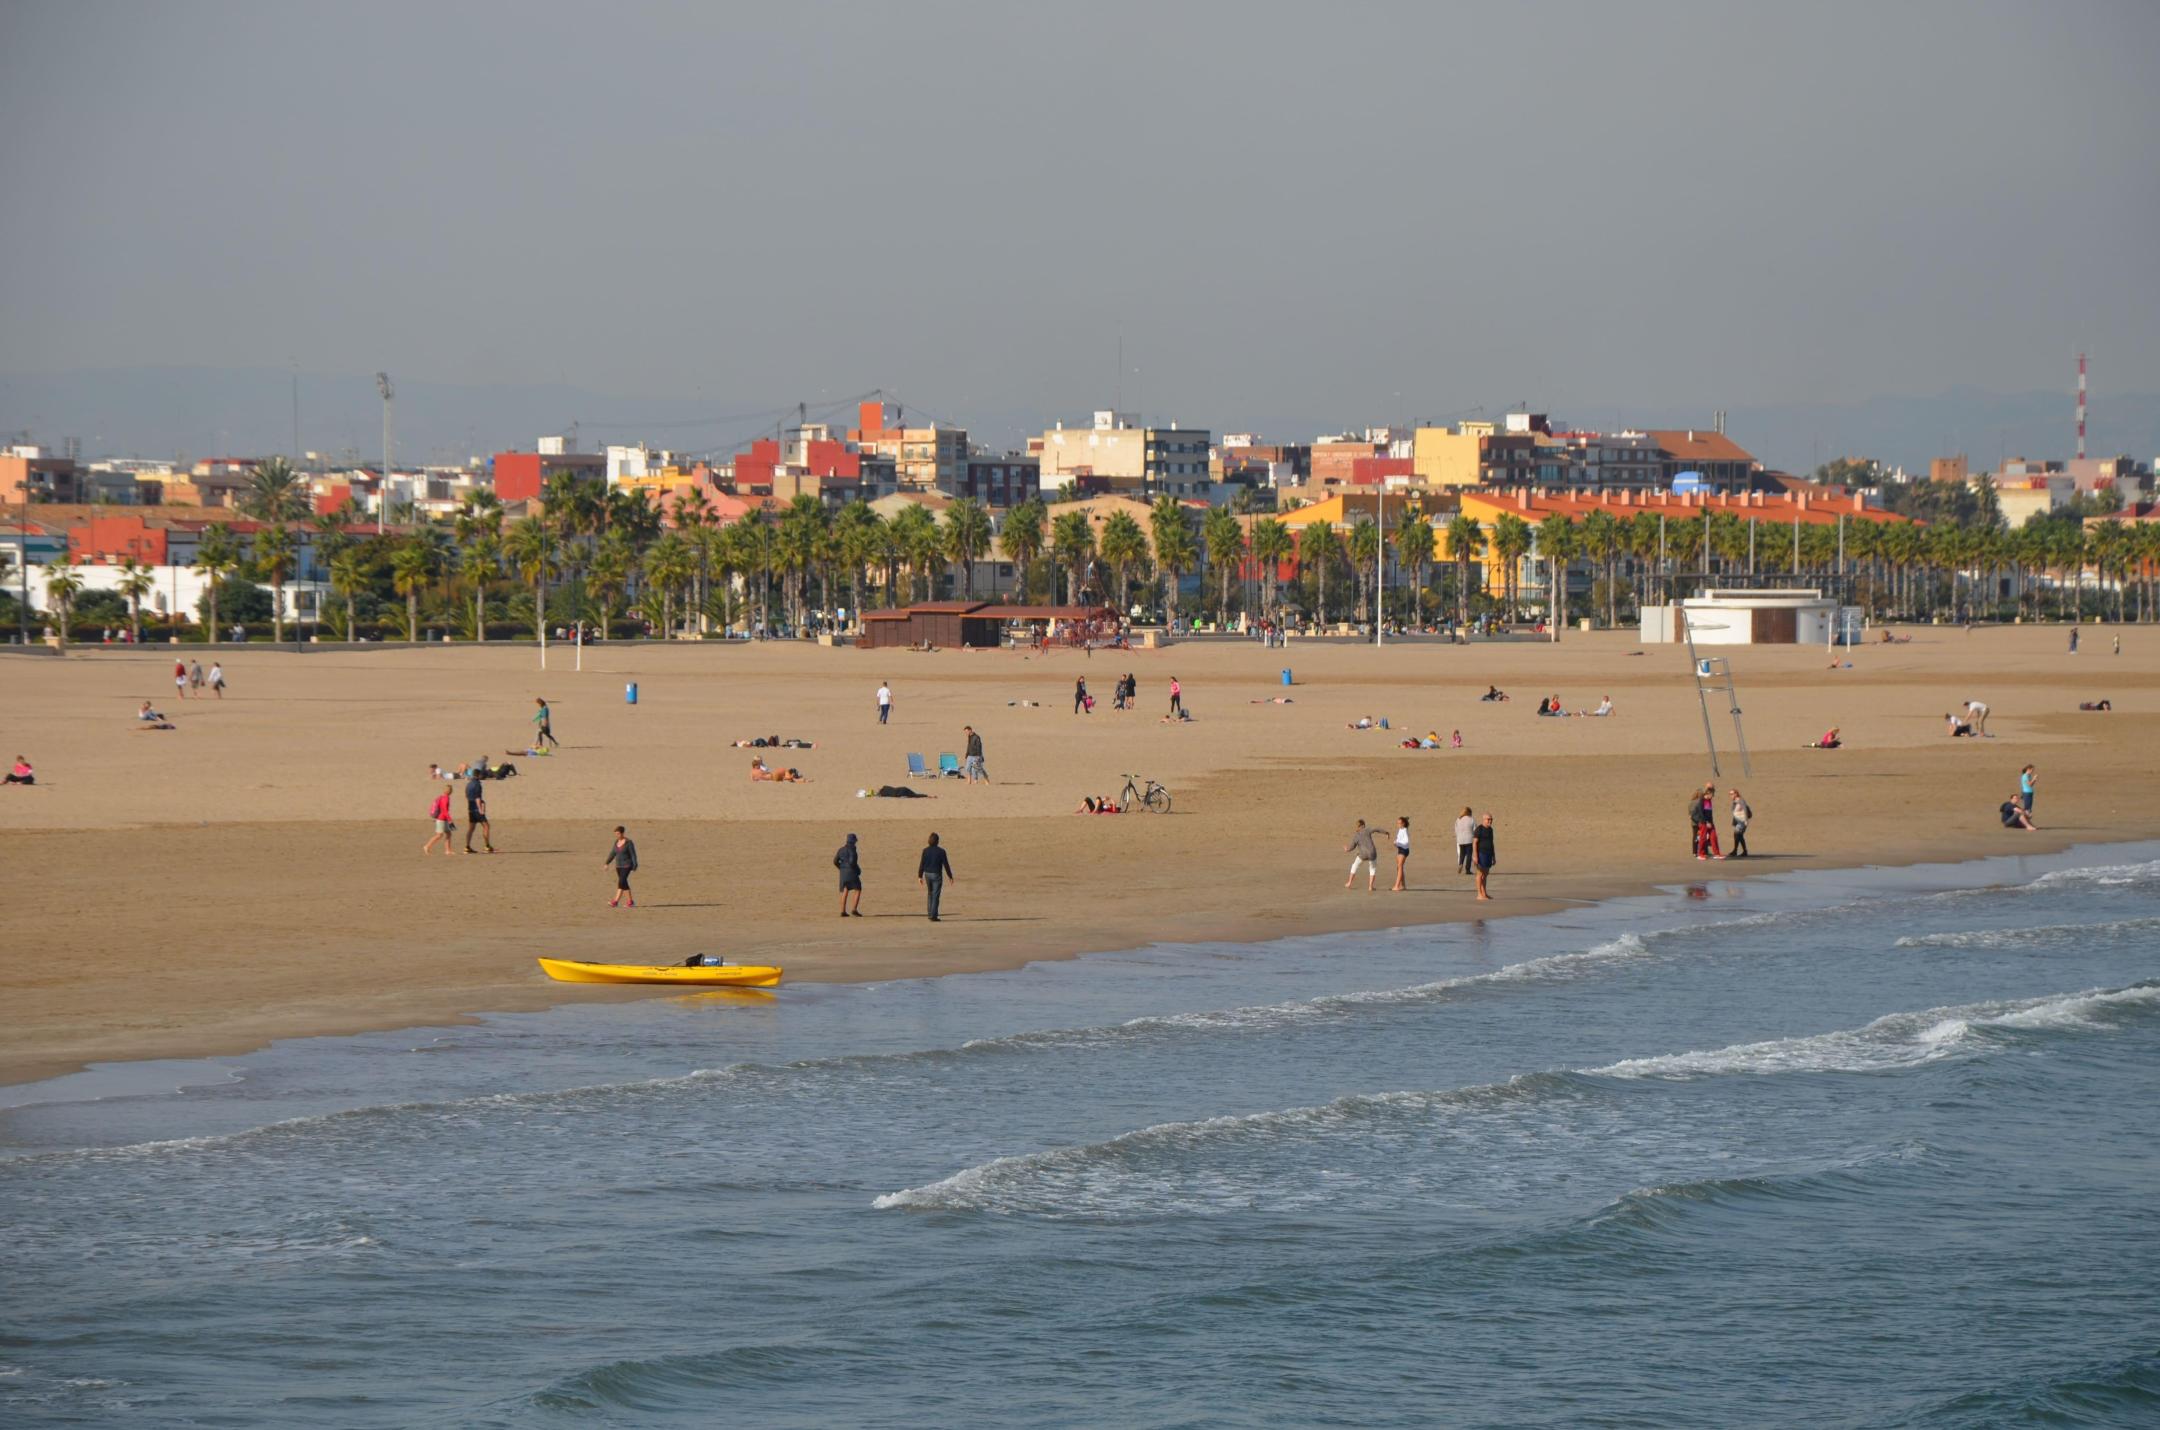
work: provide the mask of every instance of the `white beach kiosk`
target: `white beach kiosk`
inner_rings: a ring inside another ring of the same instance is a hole
[[[1855,643],[1859,637],[1861,613],[1858,607],[1844,606],[1813,588],[1775,589],[1710,589],[1677,603],[1643,608],[1641,623],[1642,644],[1666,644],[1692,639],[1696,645],[1808,644]]]

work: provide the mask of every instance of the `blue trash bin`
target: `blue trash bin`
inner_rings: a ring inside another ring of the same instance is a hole
[[[1281,672],[1281,684],[1286,687],[1293,685],[1293,675],[1292,670],[1288,668],[1284,668]]]
[[[637,683],[633,681],[626,684],[625,691],[626,704],[637,705],[639,698],[639,691]]]

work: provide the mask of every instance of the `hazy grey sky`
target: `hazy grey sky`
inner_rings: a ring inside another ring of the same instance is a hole
[[[2088,348],[2114,390],[2160,389],[2160,4],[1929,4],[1129,5],[123,4],[0,4],[0,181],[5,207],[0,372],[169,364],[393,372],[448,383],[556,383],[729,406],[893,387],[934,413],[1108,405],[1123,331],[1126,406],[1224,429],[1272,412],[1445,417],[1482,401],[1690,408],[1937,391],[1962,382],[2010,391],[2067,385],[2070,354]]]

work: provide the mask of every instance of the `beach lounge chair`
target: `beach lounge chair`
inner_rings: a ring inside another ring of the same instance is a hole
[[[951,753],[940,753],[938,763],[938,777],[959,777],[962,773],[958,757]]]
[[[908,777],[912,778],[930,777],[932,772],[927,767],[923,756],[918,753],[909,753],[906,757],[907,761]]]

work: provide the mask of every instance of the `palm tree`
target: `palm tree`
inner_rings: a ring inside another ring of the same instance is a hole
[[[74,603],[84,588],[84,579],[76,568],[71,553],[64,547],[48,564],[44,587],[52,610],[57,618],[55,622],[59,647],[63,650],[67,644]]]
[[[1495,517],[1490,537],[1490,551],[1502,569],[1503,602],[1508,618],[1512,620],[1519,611],[1519,576],[1522,561],[1532,546],[1532,537],[1530,524],[1512,513],[1502,512]]]
[[[1620,522],[1603,508],[1595,508],[1584,516],[1580,535],[1584,553],[1599,564],[1606,597],[1606,624],[1609,628],[1617,624],[1616,601],[1614,587],[1614,562],[1622,547],[1623,535]]]
[[[770,584],[775,556],[775,537],[772,523],[763,508],[753,508],[730,529],[734,532],[736,553],[745,575],[756,582],[755,618],[760,630],[770,621]]]
[[[1466,513],[1457,515],[1446,527],[1447,554],[1457,565],[1457,587],[1458,625],[1467,629],[1469,602],[1474,564],[1487,545],[1485,535],[1477,520]]]
[[[602,634],[611,632],[615,602],[626,593],[630,574],[638,559],[629,539],[620,529],[611,529],[602,537],[595,550],[588,573],[589,585],[599,602]]]
[[[1106,519],[1097,539],[1101,559],[1109,567],[1118,591],[1117,608],[1121,614],[1130,609],[1129,579],[1133,570],[1145,562],[1148,548],[1147,536],[1137,521],[1127,511],[1115,511]]]
[[[861,629],[866,568],[878,560],[883,548],[883,518],[860,497],[843,507],[833,521],[834,555],[847,572],[850,589],[850,605],[855,614],[854,624],[857,631]]]
[[[219,594],[222,584],[240,564],[241,551],[229,525],[219,522],[206,527],[199,540],[194,563],[207,577],[208,623],[205,635],[206,642],[215,642],[219,636]]]
[[[339,553],[330,563],[329,576],[332,587],[343,597],[345,608],[345,625],[342,637],[348,641],[356,639],[355,599],[358,593],[368,588],[370,581],[370,567],[358,550],[348,549]]]
[[[1411,572],[1411,604],[1410,625],[1421,624],[1424,614],[1422,604],[1425,568],[1432,562],[1435,550],[1435,532],[1429,520],[1420,513],[1413,512],[1400,523],[1394,535],[1398,564],[1408,566]]]
[[[1212,506],[1202,521],[1202,538],[1208,571],[1217,577],[1218,585],[1218,625],[1226,625],[1231,583],[1236,577],[1246,546],[1244,527],[1229,509]]]
[[[1279,519],[1270,516],[1257,518],[1252,525],[1250,536],[1250,552],[1261,571],[1263,592],[1263,609],[1272,620],[1279,614],[1277,595],[1281,563],[1295,554],[1296,546],[1289,530]]]
[[[244,513],[264,522],[279,523],[302,518],[306,513],[307,499],[304,481],[286,457],[274,456],[259,463],[252,472],[247,493],[240,504]]]
[[[971,498],[963,497],[954,501],[945,514],[943,536],[946,556],[962,570],[964,594],[972,600],[975,564],[989,551],[992,540],[992,524],[988,513],[981,503]]]
[[[545,609],[546,587],[560,560],[560,546],[555,533],[543,518],[529,515],[514,524],[504,542],[504,551],[522,579],[534,589],[536,635],[544,649],[546,628]]]
[[[1086,511],[1075,509],[1059,513],[1052,524],[1051,547],[1057,562],[1067,572],[1067,605],[1079,605],[1087,566],[1096,549],[1096,533]]]
[[[1022,600],[1026,600],[1033,563],[1044,552],[1047,509],[1041,497],[1030,497],[1008,510],[999,537],[999,544],[1004,555],[1015,567],[1016,585]]]
[[[459,565],[460,577],[471,587],[474,603],[473,639],[479,644],[487,640],[485,616],[487,588],[500,574],[501,542],[493,533],[475,534],[464,542]]]
[[[1162,597],[1163,618],[1166,624],[1175,617],[1177,588],[1182,575],[1193,568],[1198,559],[1198,550],[1188,509],[1173,496],[1166,494],[1157,497],[1151,509],[1149,519],[1155,561],[1163,580]]]
[[[1328,580],[1330,569],[1342,561],[1342,543],[1333,525],[1320,521],[1311,521],[1301,528],[1297,541],[1297,556],[1300,567],[1311,570],[1314,575],[1318,625],[1324,629],[1328,622]]]
[[[408,642],[417,642],[418,604],[419,593],[428,586],[433,574],[432,552],[425,542],[414,536],[398,546],[391,560],[392,583],[394,590],[406,598],[408,618]]]
[[[927,508],[917,502],[902,508],[889,524],[894,554],[907,565],[909,573],[908,600],[916,600],[916,583],[921,582],[927,591],[935,592],[931,584],[934,568],[941,560],[941,536],[935,519]],[[921,599],[931,599],[927,593]]]
[[[804,493],[797,495],[781,514],[775,533],[775,565],[786,577],[791,626],[799,633],[804,625],[805,588],[809,575],[817,568],[825,539],[828,517],[822,501],[815,495]]]
[[[141,608],[143,599],[155,589],[155,577],[149,568],[130,558],[122,563],[116,588],[129,602],[132,640],[139,645],[141,637]]]
[[[290,528],[281,524],[265,526],[256,533],[254,541],[254,566],[259,575],[271,585],[273,598],[273,641],[281,643],[285,606],[283,594],[286,581],[292,573],[297,557],[295,539]]]
[[[1548,621],[1556,635],[1566,619],[1568,578],[1573,560],[1580,546],[1580,537],[1574,522],[1568,515],[1556,513],[1543,519],[1537,526],[1537,544],[1547,566],[1549,587],[1548,604]]]
[[[1359,591],[1359,617],[1361,621],[1370,619],[1371,600],[1374,595],[1374,581],[1383,546],[1379,525],[1370,517],[1359,519],[1352,524],[1346,545],[1348,556],[1352,564]]]
[[[672,597],[690,584],[695,570],[694,553],[678,532],[670,532],[660,537],[645,553],[643,564],[648,586],[660,595],[658,626],[662,638],[671,637],[676,625],[672,618]]]

